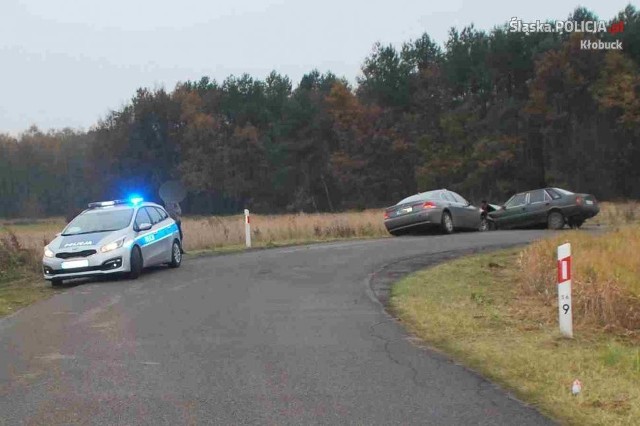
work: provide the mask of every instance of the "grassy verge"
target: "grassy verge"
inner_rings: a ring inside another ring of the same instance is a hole
[[[40,279],[36,279],[36,272],[39,268],[36,250],[23,247],[15,234],[9,233],[0,234],[0,317],[10,314],[25,306],[54,294],[54,290],[48,286]]]
[[[22,308],[40,300],[50,297],[60,290],[51,288],[47,283],[34,277],[17,280],[0,282],[0,317],[11,314]]]
[[[557,330],[557,315],[553,243],[545,241],[530,246],[527,252],[511,250],[465,258],[417,273],[396,284],[392,290],[391,307],[413,333],[496,382],[515,392],[520,398],[537,406],[544,412],[566,424],[597,425],[634,424],[640,417],[640,351],[636,325],[622,322],[615,316],[606,318],[588,310],[594,300],[600,300],[603,306],[612,281],[625,297],[635,291],[634,279],[621,273],[625,268],[616,262],[618,273],[608,277],[594,274],[594,270],[602,272],[598,266],[580,264],[580,258],[597,242],[594,248],[605,259],[616,256],[618,235],[614,233],[591,239],[583,233],[567,232],[562,239],[571,241],[577,265],[574,270],[574,340],[562,339]],[[523,253],[530,257],[539,256],[538,263],[552,262],[552,266],[538,270],[540,280],[548,282],[531,291],[531,281],[521,278],[538,266],[523,260]],[[571,383],[578,378],[583,382],[583,391],[575,398],[571,393]],[[588,285],[600,287],[601,293],[583,290]],[[626,300],[626,308],[637,309],[638,305]],[[637,268],[640,260],[636,260],[632,268]],[[602,248],[610,243],[610,251]]]
[[[382,212],[378,210],[369,210],[361,212],[273,215],[251,215],[252,246],[263,247],[331,241],[355,238],[364,238],[387,237],[388,233],[383,225]],[[208,249],[218,250],[223,248],[243,246],[245,241],[244,216],[230,216],[228,217],[212,217],[190,218],[183,221],[183,228],[185,235],[185,246],[188,251]]]
[[[321,239],[301,239],[261,242],[256,243],[252,242],[252,246],[250,250],[258,250],[274,248],[281,248],[315,244],[338,242],[347,240],[349,238],[325,238]],[[225,245],[221,246],[195,250],[191,250],[187,252],[186,258],[210,255],[215,255],[228,254],[246,251],[248,251],[244,243],[243,244],[233,245]],[[382,238],[372,236],[370,237],[357,237],[358,240],[364,240],[378,238]]]
[[[588,221],[587,223],[603,226],[616,227],[640,222],[640,202],[636,201],[627,201],[623,202],[604,202],[600,204],[600,211],[598,215]]]

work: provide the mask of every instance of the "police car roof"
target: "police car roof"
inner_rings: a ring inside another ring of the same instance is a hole
[[[125,200],[114,200],[112,201],[108,201],[94,202],[89,204],[87,210],[102,210],[106,209],[113,210],[119,210],[140,207],[146,206],[163,207],[155,203],[146,201],[142,201],[135,203],[130,202]]]
[[[109,211],[117,211],[130,210],[134,208],[136,206],[128,205],[114,205],[116,206],[94,207],[88,208],[83,211],[83,214],[90,213],[95,213]]]

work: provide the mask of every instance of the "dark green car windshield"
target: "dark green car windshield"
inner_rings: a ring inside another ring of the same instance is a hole
[[[573,195],[574,193],[570,191],[565,190],[560,188],[552,188],[556,191],[563,195]]]

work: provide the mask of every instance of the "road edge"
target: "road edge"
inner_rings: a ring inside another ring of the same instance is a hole
[[[549,413],[545,413],[537,406],[520,399],[510,390],[490,380],[477,371],[460,362],[448,353],[433,346],[428,342],[410,332],[403,324],[402,319],[393,312],[389,305],[389,296],[393,285],[409,275],[440,264],[463,257],[478,254],[485,254],[496,251],[527,246],[531,243],[509,243],[505,244],[488,245],[470,249],[458,249],[435,253],[416,255],[403,258],[383,265],[369,275],[365,282],[367,295],[377,304],[381,307],[384,314],[390,320],[400,325],[403,334],[412,345],[418,349],[428,353],[428,356],[436,357],[458,366],[476,377],[476,378],[504,394],[507,398],[516,402],[559,425],[558,419],[551,417]]]

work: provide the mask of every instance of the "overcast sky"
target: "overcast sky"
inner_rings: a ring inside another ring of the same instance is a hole
[[[445,41],[450,27],[461,27],[473,22],[479,28],[488,30],[516,16],[529,23],[538,19],[564,19],[580,4],[593,11],[602,19],[611,19],[628,4],[628,0],[584,0],[580,2],[561,0],[497,1],[448,0],[435,2],[424,0],[326,0],[313,2],[304,0],[107,0],[0,0],[0,132],[18,133],[34,124],[44,129],[70,127],[87,129],[110,110],[119,108],[131,98],[138,87],[164,87],[170,91],[178,81],[194,80],[206,75],[219,81],[232,74],[239,75],[245,72],[262,79],[272,70],[288,75],[296,86],[303,74],[317,67],[322,72],[329,70],[354,82],[360,66],[376,41],[397,46],[426,32],[441,45]]]

